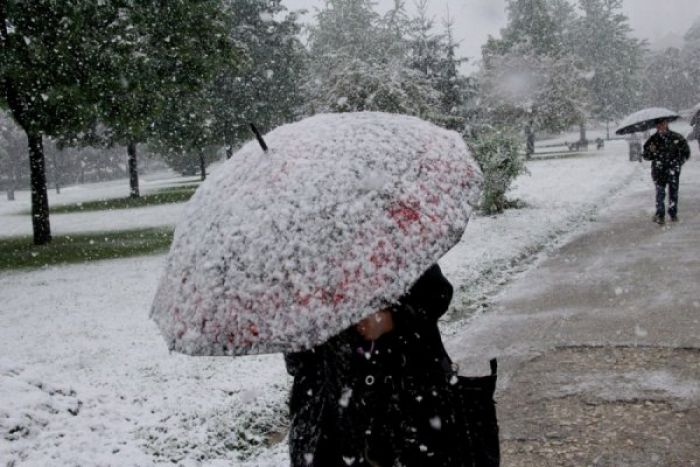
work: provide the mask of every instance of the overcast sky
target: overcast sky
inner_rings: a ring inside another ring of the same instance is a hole
[[[461,53],[473,61],[479,59],[481,46],[489,35],[497,35],[506,22],[505,0],[431,0],[431,11],[437,23],[444,17],[448,6],[455,23],[456,38],[461,41]],[[682,36],[700,15],[700,0],[624,0],[624,11],[630,19],[630,23],[639,37],[647,39],[651,42],[665,42],[669,35]],[[309,10],[306,20],[310,20],[314,7],[323,6],[324,0],[282,0],[290,10],[304,8]],[[384,11],[393,4],[391,0],[378,0],[379,10]],[[406,6],[412,6],[412,0],[406,0]]]

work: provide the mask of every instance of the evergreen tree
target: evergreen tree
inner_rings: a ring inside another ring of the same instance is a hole
[[[644,43],[632,37],[627,17],[621,12],[622,0],[580,0],[580,7],[583,14],[576,22],[575,35],[575,53],[581,60],[588,76],[587,85],[590,101],[590,109],[592,116],[600,120],[609,121],[629,113],[639,106],[644,48]]]
[[[433,21],[427,14],[428,0],[421,0],[416,4],[417,15],[411,22],[407,32],[409,56],[409,65],[412,69],[417,70],[437,93],[438,101],[428,118],[438,124],[453,129],[461,130],[464,125],[464,107],[468,92],[469,80],[461,74],[459,68],[467,60],[457,57],[456,52],[458,45],[454,39],[452,28],[453,24],[448,12],[443,33],[436,33]]]
[[[371,110],[409,114],[429,118],[439,106],[439,94],[426,74],[410,66],[406,54],[409,50],[404,33],[409,26],[402,20],[405,16],[402,2],[396,2],[393,10],[382,18],[372,9],[372,4],[364,0],[330,0],[316,16],[317,23],[310,29],[310,76],[307,89],[310,100],[309,112],[334,112]]]
[[[454,40],[453,27],[453,22],[448,10],[444,23],[445,31],[443,37],[442,55],[436,81],[435,86],[441,97],[441,112],[448,120],[445,126],[452,129],[463,129],[467,116],[467,103],[475,98],[475,92],[473,80],[460,72],[460,67],[468,60],[457,56],[458,43]]]
[[[501,38],[490,37],[482,50],[483,56],[482,66],[478,75],[482,116],[495,123],[507,121],[516,126],[523,125],[527,134],[541,130],[560,131],[574,124],[579,124],[585,119],[585,86],[580,62],[573,52],[572,45],[574,12],[568,4],[561,0],[510,0],[508,4],[509,22],[501,32]]]
[[[312,70],[315,75],[322,77],[332,73],[332,69],[335,64],[350,59],[355,59],[368,63],[385,60],[385,45],[381,40],[381,33],[378,27],[380,16],[374,11],[372,2],[368,0],[327,0],[326,4],[316,15],[316,24],[309,28],[309,46],[310,54],[314,59],[312,63]]]
[[[688,65],[678,48],[670,48],[663,51],[649,54],[644,72],[645,78],[645,94],[648,106],[663,106],[677,111],[691,107],[696,100],[697,91],[692,78],[688,72]]]
[[[557,57],[535,55],[525,44],[518,44],[510,51],[501,55],[490,57],[489,66],[481,69],[479,76],[480,85],[479,92],[481,105],[488,119],[495,123],[504,122],[525,125],[530,131],[539,130],[561,131],[581,122],[585,105],[585,92],[581,76],[574,59],[569,56]]]
[[[682,58],[685,63],[686,72],[692,83],[692,86],[696,93],[691,97],[693,105],[700,103],[700,18],[698,18],[684,36],[684,45],[682,51]]]
[[[508,0],[507,4],[508,18],[507,26],[501,30],[501,39],[495,39],[490,37],[484,47],[484,60],[501,55],[513,49],[518,44],[526,43],[534,55],[543,56],[553,56],[561,54],[563,44],[561,38],[567,25],[555,22],[554,9],[555,3],[551,0]]]
[[[310,29],[310,77],[308,88],[310,100],[309,112],[328,111],[334,112],[370,110],[401,113],[419,116],[446,127],[462,129],[464,108],[469,81],[460,74],[459,67],[463,61],[455,56],[457,45],[452,37],[451,24],[444,34],[435,32],[432,19],[427,16],[427,0],[419,2],[417,16],[412,18],[406,13],[403,0],[395,0],[393,8],[381,17],[372,9],[372,3],[360,0],[332,0],[317,16],[317,23]]]
[[[665,50],[648,53],[645,59],[644,76],[644,99],[647,105],[664,106],[678,111],[691,108],[700,101],[700,18],[685,33],[682,49],[670,48]]]
[[[131,197],[139,197],[136,144],[147,142],[152,135],[154,124],[165,110],[172,111],[173,101],[189,94],[197,94],[201,89],[209,86],[222,66],[236,67],[236,55],[228,33],[231,19],[222,8],[219,0],[163,2],[156,0],[145,0],[137,2],[125,1],[120,7],[117,19],[109,25],[111,67],[112,73],[107,76],[96,74],[100,80],[94,83],[102,96],[100,118],[108,128],[106,138],[109,144],[119,144],[127,147]]]
[[[279,0],[235,0],[228,3],[233,19],[230,35],[233,41],[246,58],[238,67],[224,70],[217,79],[214,85],[217,132],[223,136],[227,157],[231,156],[234,146],[250,138],[249,123],[255,123],[261,130],[270,129],[299,118],[304,101],[302,84],[306,75],[307,53],[299,38],[301,27],[296,13],[288,13]]]
[[[428,0],[418,0],[416,4],[417,12],[417,16],[413,21],[413,25],[409,33],[409,43],[411,51],[410,66],[419,71],[429,79],[434,81],[437,77],[440,71],[444,44],[444,37],[440,34],[434,33],[434,29],[433,20],[428,17],[427,6],[428,8]]]

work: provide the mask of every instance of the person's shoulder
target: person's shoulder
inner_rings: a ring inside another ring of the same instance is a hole
[[[685,140],[685,137],[681,134],[673,131],[669,131],[669,134],[672,139],[676,140],[681,139],[681,140]]]

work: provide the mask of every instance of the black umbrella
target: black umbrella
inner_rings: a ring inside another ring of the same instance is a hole
[[[633,133],[642,132],[652,129],[661,121],[673,121],[679,119],[680,115],[666,108],[648,108],[634,113],[626,117],[621,123],[619,127],[616,131],[616,135],[624,135]]]

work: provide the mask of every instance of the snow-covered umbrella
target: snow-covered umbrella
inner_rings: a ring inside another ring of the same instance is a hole
[[[646,131],[654,128],[658,122],[666,120],[670,122],[680,118],[680,114],[665,108],[647,108],[634,113],[626,117],[621,123],[619,127],[615,134],[622,135]]]
[[[264,137],[270,150],[264,152],[254,140],[244,146],[199,188],[186,207],[184,218],[176,228],[173,243],[151,312],[170,349],[192,355],[237,355],[295,351],[313,347],[401,297],[422,273],[461,239],[480,189],[481,174],[460,135],[413,117],[367,112],[316,116],[277,128]]]

